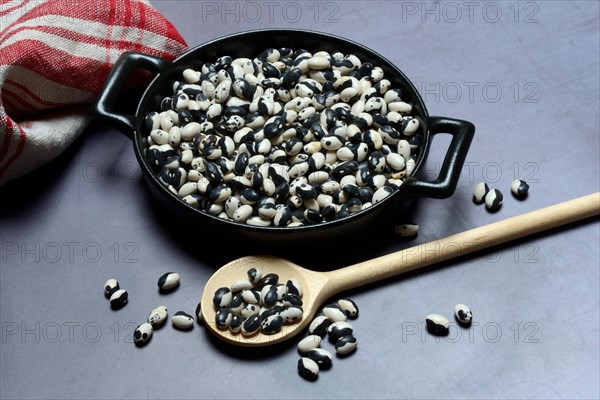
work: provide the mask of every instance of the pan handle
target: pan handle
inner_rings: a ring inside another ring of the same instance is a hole
[[[442,199],[450,197],[454,192],[458,183],[460,173],[465,161],[475,131],[475,127],[471,122],[450,118],[435,116],[427,117],[426,126],[432,136],[441,133],[448,133],[453,136],[451,142],[445,156],[439,176],[432,182],[421,180],[415,177],[408,178],[401,186],[403,192],[410,195]]]
[[[132,71],[136,68],[141,68],[157,74],[170,67],[172,63],[164,59],[146,54],[130,51],[126,51],[118,58],[110,72],[99,95],[99,97],[92,111],[95,117],[104,120],[116,128],[132,140],[135,129],[135,117],[131,115],[120,114],[112,110],[119,97],[121,89],[125,84]]]

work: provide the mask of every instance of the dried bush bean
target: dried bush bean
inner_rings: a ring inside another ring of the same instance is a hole
[[[287,280],[286,284],[279,283],[279,275],[272,273],[263,274],[261,270],[256,268],[251,268],[246,273],[246,277],[235,281],[228,287],[222,287],[216,290],[213,296],[213,305],[216,311],[215,322],[220,329],[229,329],[233,334],[241,331],[242,335],[248,336],[260,332],[267,334],[274,334],[280,331],[285,324],[293,324],[301,321],[303,312],[301,296],[302,286],[298,280]]]
[[[381,68],[351,54],[320,51],[268,49],[253,58],[234,58],[224,55],[213,63],[206,62],[197,69],[184,69],[180,81],[173,82],[173,93],[162,100],[160,108],[145,115],[145,152],[148,163],[164,185],[184,202],[209,214],[236,222],[257,226],[292,227],[346,218],[388,197],[413,173],[419,153],[421,123],[412,114],[412,104],[403,101],[402,89],[393,87]],[[346,177],[355,178],[355,186],[344,189],[340,183]],[[296,178],[307,179],[302,185],[290,187]],[[321,194],[328,194],[330,198],[318,200]]]

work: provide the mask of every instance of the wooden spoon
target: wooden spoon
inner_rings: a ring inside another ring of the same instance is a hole
[[[206,284],[201,299],[201,310],[207,328],[219,338],[233,345],[255,347],[278,343],[299,334],[312,320],[319,308],[329,298],[338,293],[414,270],[529,235],[600,214],[600,192],[592,194],[459,233],[442,239],[426,243],[333,271],[319,272],[308,270],[282,258],[262,255],[241,257],[225,265],[215,272]],[[253,267],[259,268],[265,273],[277,273],[282,281],[297,279],[303,285],[303,316],[300,322],[284,326],[277,334],[266,334],[259,332],[251,336],[245,336],[240,333],[233,333],[228,329],[219,329],[215,322],[216,311],[212,301],[215,291],[222,287],[228,287],[237,280],[247,277],[247,270]]]

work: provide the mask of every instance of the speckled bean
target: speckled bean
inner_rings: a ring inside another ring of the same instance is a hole
[[[458,304],[455,306],[454,313],[455,317],[458,322],[462,325],[467,326],[471,324],[472,320],[472,312],[469,307],[463,304]]]
[[[149,323],[146,322],[139,325],[135,330],[133,336],[134,341],[136,345],[143,345],[147,343],[151,339],[153,332],[153,326]]]

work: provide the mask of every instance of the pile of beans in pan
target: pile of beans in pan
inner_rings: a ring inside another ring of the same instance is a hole
[[[163,98],[159,109],[148,113],[145,118],[147,160],[163,184],[184,202],[214,216],[256,226],[292,227],[341,219],[370,207],[393,193],[414,170],[422,137],[419,119],[411,117],[412,105],[404,100],[402,89],[393,87],[381,68],[350,53],[269,48],[253,58],[234,58],[224,55],[213,62],[206,62],[197,70],[189,68],[182,71],[181,80],[173,82],[173,95]]]

